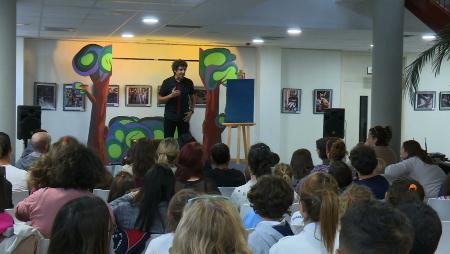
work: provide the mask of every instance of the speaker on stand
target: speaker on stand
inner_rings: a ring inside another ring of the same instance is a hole
[[[41,129],[41,106],[17,106],[17,139],[23,140],[24,144],[24,149],[27,145],[28,139],[30,139],[34,131]]]
[[[323,137],[338,137],[343,139],[345,134],[345,127],[344,129],[345,121],[345,109],[341,108],[332,108],[330,109],[325,109],[324,112],[323,133]]]

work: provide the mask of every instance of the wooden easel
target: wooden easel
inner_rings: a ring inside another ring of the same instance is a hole
[[[228,131],[228,135],[227,144],[231,149],[231,131],[233,127],[237,127],[238,131],[237,140],[237,155],[236,162],[240,164],[240,159],[241,137],[241,132],[243,138],[245,159],[247,159],[250,145],[250,127],[255,125],[255,123],[223,123],[222,125],[226,126]]]

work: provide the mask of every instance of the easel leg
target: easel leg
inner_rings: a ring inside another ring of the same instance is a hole
[[[247,135],[247,130],[246,128],[248,127],[244,126],[243,127],[243,134],[244,150],[245,158],[247,161],[248,157],[248,150]]]
[[[237,149],[237,162],[239,165],[240,161],[240,154],[241,138],[241,128],[243,127],[239,126],[237,127],[238,129],[238,134]]]

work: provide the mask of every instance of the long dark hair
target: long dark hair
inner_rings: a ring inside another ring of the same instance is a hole
[[[175,174],[177,180],[183,182],[187,180],[192,177],[199,177],[201,180],[203,177],[203,170],[204,164],[202,160],[204,151],[202,145],[196,142],[192,142],[183,146],[180,152],[177,163],[177,170]]]
[[[12,148],[11,145],[10,137],[6,133],[2,132],[0,132],[0,158],[5,158],[10,152]]]
[[[376,126],[374,127],[369,129],[369,135],[373,136],[372,137],[377,139],[375,146],[388,146],[390,141],[392,137],[392,131],[390,126],[386,126],[384,127],[380,126]]]
[[[63,253],[78,254],[82,253],[99,254],[110,254],[110,241],[114,225],[113,225],[109,211],[105,202],[97,197],[82,197],[73,200],[65,204],[56,215],[52,229],[52,234],[48,251],[48,254],[58,254]]]
[[[156,147],[155,143],[150,140],[146,138],[141,138],[134,143],[133,149],[130,150],[131,154],[130,155],[131,158],[133,175],[137,178],[144,177],[147,171],[153,167],[155,163],[156,159]]]
[[[6,179],[5,174],[5,167],[1,166],[0,167],[0,212],[2,212],[6,209],[11,208],[13,207],[12,200],[12,186],[10,182]]]
[[[408,158],[410,158],[416,156],[421,159],[424,163],[429,164],[433,164],[433,162],[432,160],[424,150],[423,150],[418,142],[414,140],[408,140],[403,143],[403,147],[404,151],[408,154]]]
[[[312,159],[311,154],[308,149],[297,149],[292,155],[290,165],[293,170],[295,178],[298,180],[302,179],[304,177],[309,174],[312,168],[314,167]]]
[[[160,216],[161,222],[165,228],[162,218],[167,214],[159,214],[159,205],[162,201],[168,203],[174,194],[175,179],[171,169],[161,164],[156,164],[153,168],[146,173],[144,177],[144,185],[137,195],[135,199],[139,204],[139,213],[136,222],[135,227],[144,232],[149,232],[153,224],[155,216]],[[154,233],[164,233],[162,232],[151,232]]]

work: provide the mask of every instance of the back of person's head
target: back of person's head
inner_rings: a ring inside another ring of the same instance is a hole
[[[247,233],[237,210],[230,201],[222,197],[201,196],[189,201],[185,208],[182,218],[175,232],[173,243],[170,254],[189,254],[193,253],[200,254],[222,254],[229,253],[250,254],[251,252],[247,243]]]
[[[266,144],[262,143],[258,143],[251,146],[248,155],[248,165],[252,174],[258,177],[271,174],[271,167],[274,161],[274,156],[270,149]]]
[[[156,160],[156,148],[154,143],[149,139],[145,138],[141,138],[135,142],[132,151],[131,158],[133,175],[136,177],[143,177],[147,171],[151,169],[154,165]]]
[[[330,161],[342,161],[345,157],[347,154],[346,146],[343,140],[339,138],[333,137],[329,137],[327,140],[327,147],[326,145],[327,156]]]
[[[424,163],[431,164],[433,163],[432,159],[430,158],[425,150],[423,150],[418,142],[414,140],[408,140],[403,143],[402,148],[407,155],[407,158],[411,158],[415,156],[416,156],[424,162]]]
[[[153,168],[146,173],[144,177],[144,185],[134,199],[139,202],[139,211],[135,227],[147,233],[151,228],[155,217],[159,211],[158,209],[160,202],[166,202],[168,203],[174,194],[175,179],[171,169],[161,164],[156,164]],[[165,216],[165,214],[160,214],[160,216]]]
[[[350,207],[358,203],[366,201],[371,201],[375,199],[372,192],[367,186],[355,184],[350,184],[345,190],[344,192],[340,194],[339,198],[340,212],[340,216],[342,217],[348,209]]]
[[[33,148],[34,151],[41,153],[46,153],[49,151],[51,144],[51,139],[50,135],[46,132],[38,132],[34,134],[33,134],[31,138],[31,144]]]
[[[333,176],[336,180],[340,189],[342,190],[352,183],[352,172],[349,166],[345,163],[341,161],[332,161],[329,167],[328,173]]]
[[[319,172],[310,175],[306,178],[302,186],[302,190],[304,187],[308,189],[314,189],[329,188],[335,192],[337,194],[339,193],[339,189],[338,184],[334,177],[327,173]]]
[[[230,153],[229,149],[227,145],[223,143],[216,143],[211,149],[211,156],[212,162],[216,165],[221,165],[228,164],[230,160]]]
[[[275,176],[267,176],[269,175],[260,177],[255,185],[253,185],[247,195],[250,203],[255,212],[262,217],[268,219],[280,219],[287,212],[289,208],[292,204],[294,196],[294,191],[291,185],[282,178]]]
[[[172,62],[172,69],[174,73],[178,68],[182,67],[183,68],[187,68],[188,65],[186,61],[179,59]]]
[[[110,216],[106,203],[98,197],[82,197],[70,201],[63,206],[56,215],[52,229],[52,234],[48,251],[49,254],[71,253],[78,254],[84,253],[95,254],[106,254],[110,253],[110,240],[114,229],[114,225]]]
[[[293,169],[295,178],[298,180],[302,179],[304,177],[309,174],[313,167],[314,167],[312,159],[311,154],[308,149],[298,149],[293,153],[291,158],[290,165]]]
[[[64,136],[57,140],[53,145],[52,143],[51,149],[60,149],[58,148],[63,147],[69,145],[73,145],[80,144],[78,140],[75,137],[71,136]]]
[[[386,126],[384,127],[380,126],[376,126],[374,127],[369,129],[369,134],[375,141],[375,145],[378,146],[388,146],[390,141],[392,137],[392,131],[390,126]]]
[[[386,199],[385,201],[395,207],[399,206],[400,204],[413,202],[417,203],[421,203],[424,201],[425,195],[424,189],[422,185],[417,181],[409,177],[399,177],[393,181],[386,194]]]
[[[364,176],[367,175],[371,175],[377,166],[378,165],[378,161],[374,149],[370,147],[363,144],[358,144],[358,145],[354,147],[350,153],[349,158],[353,167],[357,170],[359,174]]]
[[[114,178],[110,187],[110,189],[108,197],[108,202],[110,202],[120,197],[129,192],[133,189],[137,187],[136,184],[134,177],[129,173],[125,171],[120,171]]]
[[[194,177],[203,178],[203,171],[204,163],[202,159],[203,155],[203,148],[201,144],[194,142],[189,143],[182,147],[176,164],[177,166],[177,170],[175,174],[177,180],[183,182],[188,180],[189,178]]]
[[[323,161],[324,161],[328,160],[327,153],[327,148],[326,150],[327,142],[327,138],[324,137],[317,140],[316,141],[316,148],[319,158]]]
[[[361,254],[365,253],[378,254],[406,254],[410,252],[413,242],[414,237],[413,228],[407,218],[399,211],[379,201],[373,201],[369,202],[362,202],[349,208],[341,220],[341,228],[339,238],[339,251],[336,253],[347,254]]]
[[[179,191],[172,197],[172,198],[169,203],[167,215],[168,231],[171,232],[175,232],[176,229],[181,219],[183,214],[184,208],[188,200],[197,197],[201,194],[191,189],[183,189]]]
[[[12,148],[11,143],[9,135],[3,132],[0,132],[0,159],[7,159],[8,155],[9,157],[12,150]]]
[[[274,169],[274,175],[282,178],[288,183],[291,185],[292,185],[293,170],[288,164],[282,163],[280,163],[276,165]]]
[[[423,203],[416,203],[406,203],[399,206],[396,208],[399,210],[409,219],[414,229],[414,239],[413,246],[409,254],[431,254],[435,253],[441,237],[442,231],[442,225],[439,217],[435,210],[429,206]]]
[[[163,163],[167,164],[174,167],[175,161],[179,153],[179,146],[177,141],[173,138],[164,138],[159,144],[156,152],[158,157],[157,163]]]

